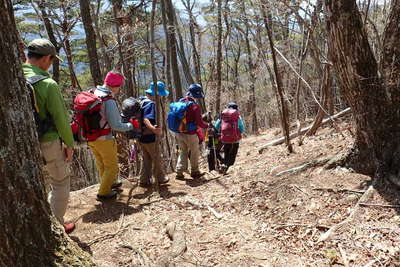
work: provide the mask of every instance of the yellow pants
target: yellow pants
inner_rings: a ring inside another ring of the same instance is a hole
[[[100,187],[98,193],[100,195],[106,195],[111,193],[111,187],[113,183],[117,179],[118,175],[118,164],[117,149],[117,145],[115,140],[95,140],[97,141],[87,142],[92,151],[95,157],[97,169],[99,173],[100,177]]]

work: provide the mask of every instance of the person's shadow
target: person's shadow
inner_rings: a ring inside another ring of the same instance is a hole
[[[188,194],[185,192],[171,192],[169,189],[169,185],[167,184],[163,184],[159,186],[159,189],[160,197],[164,199],[168,199],[170,198],[184,196]],[[128,199],[133,199],[131,198],[138,199],[145,199],[149,197],[155,192],[155,188],[153,187],[149,187],[148,189],[147,187],[145,192],[133,195],[132,194],[132,189],[129,193]]]
[[[99,224],[111,222],[119,220],[122,214],[128,215],[142,211],[142,206],[135,208],[125,204],[125,203],[113,200],[109,200],[107,201],[103,201],[95,205],[95,209],[81,216],[83,222],[87,223],[87,222]]]

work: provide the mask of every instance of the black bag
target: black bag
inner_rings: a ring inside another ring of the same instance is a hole
[[[47,78],[49,78],[48,77],[40,75],[36,75],[26,79],[26,88],[28,91],[31,102],[33,114],[36,126],[37,133],[39,138],[40,138],[48,131],[52,128],[54,124],[49,114],[47,112],[46,117],[43,121],[39,115],[39,110],[36,99],[35,94],[34,84]]]
[[[143,130],[141,129],[143,128],[142,115],[141,109],[144,103],[149,101],[146,97],[146,99],[139,100],[132,97],[129,97],[122,102],[122,113],[121,111],[122,122],[129,122],[130,119],[137,120],[138,124],[139,127],[133,129],[133,130],[126,132],[126,134],[129,139],[138,138],[142,135]]]

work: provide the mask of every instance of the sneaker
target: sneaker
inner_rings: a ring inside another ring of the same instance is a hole
[[[197,179],[195,178],[199,178],[205,175],[205,172],[204,172],[196,171],[198,172],[193,172],[191,173],[191,177]]]
[[[184,180],[185,179],[184,174],[180,173],[177,173],[176,177],[174,177],[178,180]]]
[[[167,177],[165,177],[159,180],[159,184],[165,184],[169,182],[169,178]]]
[[[117,196],[117,192],[113,190],[111,192],[105,195],[101,195],[97,194],[97,200],[102,201],[100,200],[104,200],[115,199]]]
[[[122,185],[122,181],[118,179],[112,184],[111,188],[114,189],[120,188]]]
[[[75,229],[75,224],[71,222],[72,223],[64,223],[63,226],[66,233],[69,234]]]

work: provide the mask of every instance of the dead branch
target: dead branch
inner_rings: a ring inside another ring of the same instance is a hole
[[[272,225],[276,227],[276,229],[287,227],[292,227],[296,226],[297,227],[301,227],[314,228],[321,229],[325,230],[330,228],[329,226],[316,224],[311,224],[293,223],[280,223]]]
[[[156,264],[157,267],[166,267],[170,266],[170,262],[175,258],[183,254],[187,249],[186,242],[185,233],[176,229],[176,225],[173,221],[166,226],[166,232],[170,238],[173,242],[167,253],[160,257],[159,261]]]
[[[260,147],[259,147],[258,151],[260,154],[266,149],[270,146],[273,146],[281,144],[285,142],[285,138],[283,137],[274,140]],[[311,127],[312,126],[307,126],[309,127],[304,128],[299,131],[292,133],[289,135],[289,139],[292,139],[298,136],[303,134],[308,131]],[[347,108],[342,111],[332,116],[331,118],[335,119],[343,116],[349,113],[350,113],[350,108]],[[330,118],[326,118],[321,122],[321,126],[328,123],[330,120]]]
[[[323,165],[329,161],[332,157],[324,157],[326,158],[318,159],[314,159],[305,163],[305,164],[299,166],[286,170],[280,172],[275,175],[277,176],[281,176],[287,174],[293,174],[298,173],[307,169],[321,165]]]
[[[326,232],[321,235],[318,241],[318,242],[322,242],[327,240],[331,238],[341,229],[348,225],[356,216],[359,213],[360,209],[360,203],[364,203],[372,197],[376,191],[374,187],[376,183],[375,181],[366,191],[361,197],[358,201],[350,215],[343,221],[337,224],[332,227]]]
[[[345,189],[329,188],[314,188],[311,190],[320,191],[326,191],[336,193],[352,193],[363,194],[367,191],[359,190]]]
[[[400,205],[383,204],[375,203],[366,203],[362,202],[364,203],[359,203],[360,206],[366,207],[371,206],[378,207],[393,208],[400,208]]]

